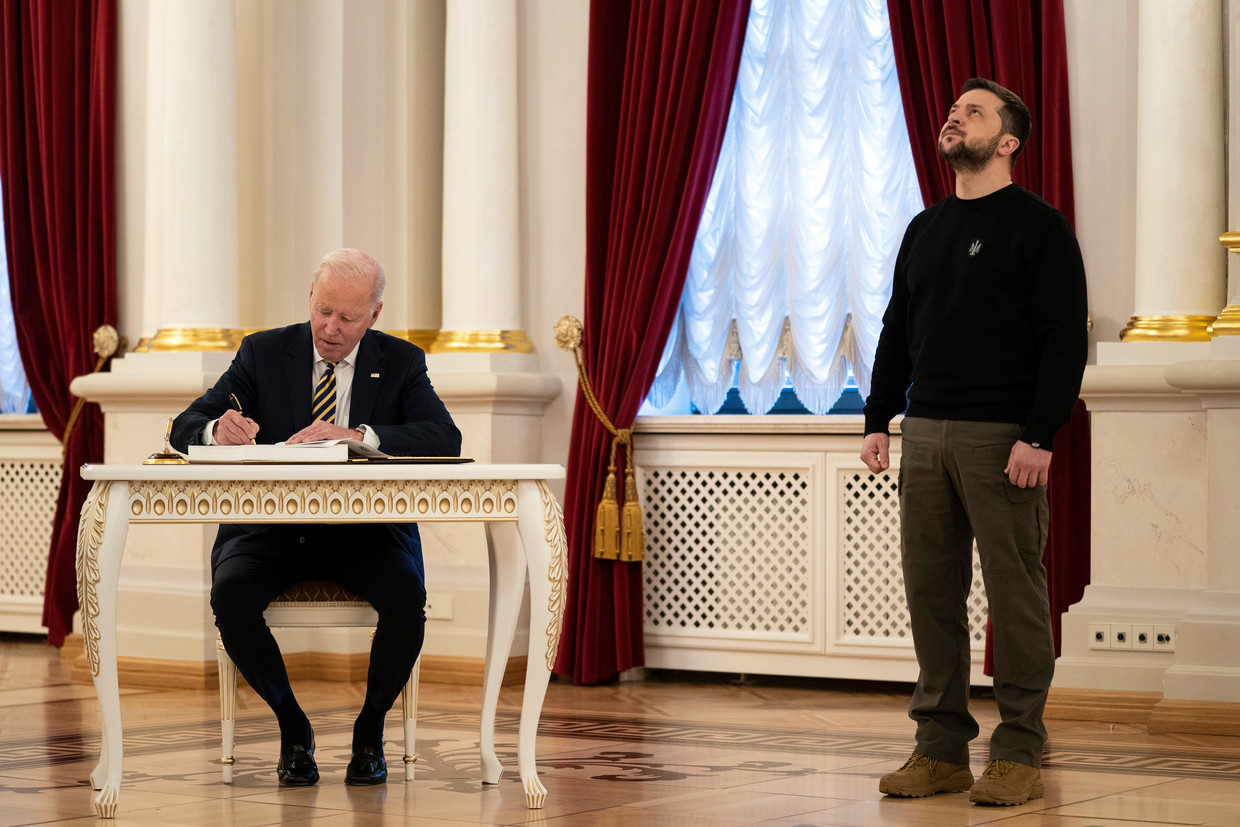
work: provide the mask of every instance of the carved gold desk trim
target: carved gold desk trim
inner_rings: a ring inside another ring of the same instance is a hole
[[[183,480],[160,480],[131,482],[129,497],[130,520],[134,523],[218,522],[243,523],[313,522],[319,519],[365,522],[517,520],[516,481],[463,482],[447,481],[267,480],[209,481]]]

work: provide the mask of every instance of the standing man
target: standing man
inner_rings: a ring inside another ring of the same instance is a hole
[[[174,421],[171,442],[181,452],[191,444],[296,443],[321,439],[354,438],[396,456],[459,456],[461,435],[429,381],[423,352],[412,344],[371,329],[381,311],[385,277],[377,261],[359,250],[343,249],[325,255],[311,281],[308,322],[246,336],[226,374]],[[382,746],[384,718],[408,679],[423,642],[426,597],[419,535],[415,524],[358,524],[354,525],[221,525],[212,552],[211,603],[223,644],[247,682],[274,710],[282,737],[277,776],[281,785],[304,786],[318,782],[312,727],[292,692],[279,648],[262,615],[269,601],[297,582],[313,579],[331,580],[369,601],[379,614],[372,644],[365,700],[354,726],[347,785],[382,784],[388,776]]]
[[[889,795],[919,797],[971,789],[971,801],[989,804],[1020,804],[1043,795],[1040,767],[1046,732],[1041,720],[1055,660],[1043,553],[1049,516],[1046,488],[1055,434],[1069,419],[1078,396],[1087,353],[1085,273],[1078,244],[1065,217],[1045,201],[1011,182],[1011,168],[1030,135],[1031,113],[1017,95],[990,80],[968,80],[940,132],[938,149],[956,173],[955,192],[911,220],[897,257],[891,297],[875,357],[871,391],[866,404],[862,460],[874,474],[889,468],[889,421],[903,410],[900,484],[903,572],[920,675],[910,703],[910,717],[917,723],[915,752],[902,768],[881,778],[879,790]],[[969,766],[969,743],[980,731],[967,708],[970,683],[970,641],[966,604],[972,576],[972,544],[976,538],[993,627],[994,691],[1002,721],[991,736],[987,768],[975,785]]]

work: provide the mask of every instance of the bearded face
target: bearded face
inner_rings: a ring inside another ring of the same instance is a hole
[[[971,174],[980,172],[996,153],[1002,135],[995,135],[992,140],[978,139],[968,140],[958,131],[948,126],[942,131],[938,145],[938,151],[941,157],[946,160],[957,174]],[[956,135],[959,139],[949,146],[944,143],[947,135]]]

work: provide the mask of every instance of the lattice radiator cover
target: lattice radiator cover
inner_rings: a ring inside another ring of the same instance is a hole
[[[41,610],[54,513],[61,477],[60,459],[0,459],[0,605],[0,631],[28,632],[41,630]]]
[[[855,453],[686,450],[669,449],[670,436],[636,455],[646,543],[644,578],[644,629],[648,648],[700,652],[684,658],[684,668],[731,670],[736,658],[712,657],[709,652],[802,655],[816,661],[804,674],[838,674],[827,662],[839,658],[838,677],[889,678],[888,668],[862,675],[856,656],[914,661],[901,567],[895,454],[891,472],[876,476],[860,465]],[[976,655],[984,645],[987,604],[975,549],[968,617]],[[790,674],[787,656],[773,672]],[[751,672],[762,672],[761,660],[750,658]]]

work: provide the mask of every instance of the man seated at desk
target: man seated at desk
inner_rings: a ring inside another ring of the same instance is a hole
[[[294,443],[335,438],[357,438],[393,456],[459,456],[462,436],[430,383],[423,352],[412,344],[371,329],[381,311],[385,277],[377,261],[359,250],[343,249],[325,255],[311,281],[308,322],[246,336],[226,373],[174,421],[170,442],[183,452],[192,444]],[[419,535],[415,524],[356,524],[348,525],[221,525],[212,552],[211,603],[223,645],[251,687],[270,705],[278,721],[282,740],[276,776],[282,785],[307,786],[318,781],[312,726],[293,694],[279,648],[262,615],[270,600],[298,582],[315,579],[332,580],[371,603],[379,615],[369,663],[365,701],[354,727],[346,784],[380,784],[388,775],[382,746],[384,719],[407,680],[423,644],[426,596]]]

